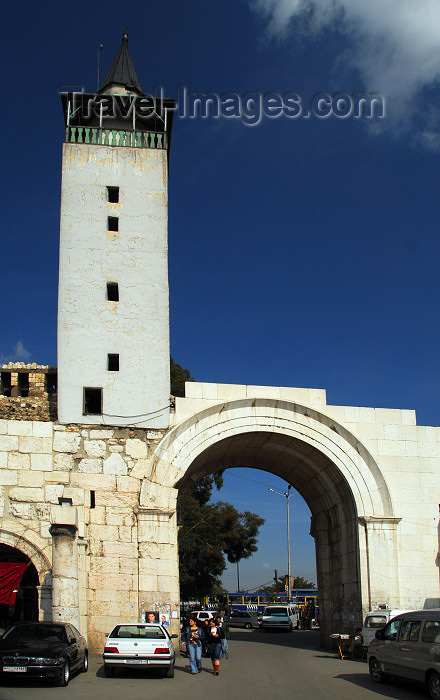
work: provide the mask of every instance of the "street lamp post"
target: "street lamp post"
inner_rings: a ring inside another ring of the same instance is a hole
[[[287,516],[287,563],[288,589],[287,590],[289,602],[291,598],[291,558],[290,535],[290,524],[289,499],[293,496],[298,494],[290,494],[291,485],[289,484],[286,492],[280,492],[274,489],[270,488],[268,490],[279,495],[285,496],[286,500]]]

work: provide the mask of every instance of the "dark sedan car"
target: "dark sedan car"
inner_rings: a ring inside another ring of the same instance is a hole
[[[258,613],[254,612],[243,611],[237,610],[233,610],[229,616],[225,617],[225,623],[230,627],[242,627],[250,629],[259,627],[258,622]]]
[[[54,681],[61,686],[67,686],[72,672],[79,670],[86,673],[88,666],[88,653],[85,639],[71,623],[47,622],[21,622],[12,626],[0,639],[0,678],[11,677],[18,673],[21,677],[46,678]]]

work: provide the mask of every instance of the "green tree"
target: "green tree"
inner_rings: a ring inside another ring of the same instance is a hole
[[[276,584],[275,583],[268,584],[259,588],[256,592],[258,594],[263,594],[274,595],[285,591],[285,585],[287,574],[282,576],[278,576]],[[316,584],[308,580],[301,576],[295,576],[293,589],[316,589]]]
[[[207,477],[196,484],[192,492],[182,495],[179,499],[179,562],[182,600],[200,599],[207,595],[212,595],[221,589],[220,576],[226,567],[225,554],[229,561],[238,561],[249,556],[257,550],[257,537],[259,528],[265,520],[248,511],[241,513],[230,504],[221,501],[213,504],[207,502],[211,495],[214,485],[219,489],[222,484],[221,472]]]
[[[189,370],[182,368],[180,364],[175,363],[172,357],[170,355],[170,391],[171,395],[179,397],[185,397],[185,382],[190,381],[194,381]]]
[[[220,576],[225,568],[225,561],[222,552],[223,542],[216,511],[211,505],[202,505],[191,495],[186,494],[179,499],[180,525],[178,538],[179,546],[179,563],[181,598],[185,600],[201,599],[203,596],[210,595],[215,588],[220,586]]]
[[[211,497],[214,485],[218,491],[223,487],[223,470],[222,470],[211,475],[207,475],[198,481],[193,488],[192,492],[192,496],[197,500],[200,505],[206,505]]]
[[[294,588],[301,589],[316,589],[316,584],[306,579],[301,576],[298,576],[294,577]]]
[[[232,528],[225,536],[225,545],[224,550],[229,562],[236,563],[242,559],[249,558],[253,553],[257,551],[257,537],[259,532],[259,528],[264,524],[265,519],[256,514],[249,511],[241,513],[235,513],[235,521]],[[222,504],[226,507],[230,504]]]

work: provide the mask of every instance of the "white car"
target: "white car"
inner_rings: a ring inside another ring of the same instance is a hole
[[[162,668],[168,678],[174,677],[175,652],[171,638],[178,638],[176,634],[170,635],[165,627],[159,624],[137,623],[126,623],[118,624],[108,636],[104,647],[103,658],[106,677],[112,677],[117,669],[130,668]]]
[[[209,620],[215,616],[216,616],[216,613],[212,611],[202,610],[194,610],[196,611],[191,611],[191,616],[199,621],[203,621],[207,619]]]
[[[362,644],[366,649],[375,637],[375,633],[377,629],[384,628],[387,623],[393,618],[399,615],[410,611],[398,609],[393,610],[385,607],[384,608],[380,608],[371,611],[366,615],[362,629]]]
[[[291,632],[293,628],[298,628],[299,622],[299,613],[297,607],[289,604],[285,605],[279,604],[275,604],[266,607],[261,618],[259,618],[260,627],[265,630],[276,629],[283,629]]]

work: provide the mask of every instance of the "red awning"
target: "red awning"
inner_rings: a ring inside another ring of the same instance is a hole
[[[29,563],[6,563],[0,562],[0,603],[11,605],[15,604],[16,596],[20,581]]]

